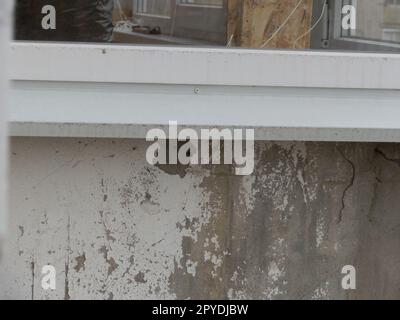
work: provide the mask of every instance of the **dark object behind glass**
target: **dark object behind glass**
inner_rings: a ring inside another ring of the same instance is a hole
[[[112,20],[112,15],[114,4],[114,0],[17,0],[15,11],[15,40],[22,40],[45,41],[66,41],[89,42],[108,42],[112,40],[113,27]],[[42,26],[42,19],[46,16],[42,12],[42,8],[47,5],[55,6],[56,12],[56,29],[45,30]]]

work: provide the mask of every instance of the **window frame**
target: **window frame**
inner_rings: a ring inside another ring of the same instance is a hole
[[[221,6],[204,5],[181,3],[181,0],[171,0],[171,16],[162,16],[139,13],[134,13],[132,18],[140,19],[145,25],[156,26],[160,26],[162,30],[166,30],[165,34],[169,36],[184,39],[186,38],[201,41],[208,42],[210,45],[215,44],[221,44],[225,43],[227,38],[226,34],[226,30],[221,32],[216,32],[216,30],[221,30],[218,27],[218,21],[225,21],[227,17],[227,0],[223,0],[223,5]],[[201,39],[204,33],[211,34],[211,39],[206,41]],[[204,16],[208,17],[208,23],[204,25]]]
[[[341,9],[344,1],[350,2],[354,0],[320,0],[318,1],[314,1],[314,5],[313,12],[317,13],[322,12],[324,1],[328,2],[328,11],[325,18],[322,21],[314,30],[311,37],[311,47],[315,49],[342,50],[370,52],[400,52],[400,43],[392,43],[383,41],[348,37],[343,36],[341,26],[342,16]],[[313,18],[315,23],[318,18],[316,13]]]
[[[170,10],[171,14],[170,16],[157,15],[153,14],[136,12],[136,3],[133,4],[132,9],[132,14],[134,19],[142,20],[146,25],[158,25],[163,30],[169,30],[167,31],[168,35],[170,33],[173,17],[174,11],[174,7],[176,0],[170,0],[171,2],[171,6]],[[138,0],[132,0],[135,1],[140,1]]]

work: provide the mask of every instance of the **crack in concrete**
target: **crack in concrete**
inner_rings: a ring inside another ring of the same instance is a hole
[[[378,148],[375,148],[375,152],[381,156],[382,156],[383,160],[384,158],[385,160],[396,164],[400,167],[400,159],[389,158],[383,151]]]
[[[346,209],[345,199],[348,191],[351,189],[354,184],[356,173],[356,169],[354,164],[350,159],[345,156],[344,152],[342,152],[339,148],[338,150],[339,152],[346,161],[351,166],[352,170],[352,175],[349,183],[344,190],[342,194],[341,201],[342,205],[340,210],[339,213],[338,220],[338,224],[340,224],[342,222],[344,210]]]
[[[32,279],[31,290],[31,300],[34,300],[34,296],[35,280],[35,265],[34,258],[32,258],[31,265],[31,275]]]
[[[68,214],[67,233],[67,259],[65,263],[65,271],[64,290],[64,300],[70,300],[69,287],[69,272],[70,254],[71,250],[70,239],[70,230],[71,224],[70,219],[70,215]]]

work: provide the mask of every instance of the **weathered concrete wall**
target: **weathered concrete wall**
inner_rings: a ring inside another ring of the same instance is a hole
[[[218,298],[305,299],[400,298],[400,159],[400,147],[396,144],[279,143],[261,142],[256,143],[256,172],[250,177],[233,176],[229,166],[190,167],[170,166],[160,168],[149,166],[145,161],[146,143],[138,140],[13,138],[11,154],[11,233],[0,274],[0,298],[48,299],[73,299],[190,298],[195,299]],[[341,268],[349,263],[357,268],[357,291],[344,291],[341,287]],[[54,292],[41,289],[41,267],[47,264],[55,265],[57,272],[57,288]]]

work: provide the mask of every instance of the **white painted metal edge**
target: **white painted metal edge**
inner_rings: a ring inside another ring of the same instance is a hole
[[[65,81],[123,83],[175,84],[282,87],[359,88],[366,89],[400,89],[400,54],[356,53],[340,52],[260,50],[213,48],[196,48],[87,44],[18,42],[13,44],[10,79],[15,80]]]
[[[400,142],[400,91],[395,90],[297,88],[210,86],[130,84],[22,81],[15,81],[12,89],[11,127],[11,135],[20,136],[138,138],[145,138],[147,130],[154,128],[165,128],[169,121],[177,121],[180,126],[196,129],[209,128],[254,128],[257,140],[345,141],[383,141]]]
[[[12,0],[1,0],[0,3],[0,259],[2,249],[1,245],[7,229],[7,185],[7,160],[8,148],[6,138],[7,134],[6,123],[8,96],[7,66],[9,55],[8,51],[9,47],[11,32],[11,16]]]

